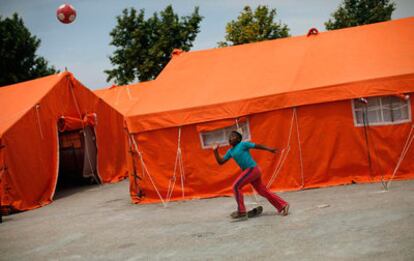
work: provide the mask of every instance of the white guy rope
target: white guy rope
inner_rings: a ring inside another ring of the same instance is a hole
[[[167,193],[166,202],[169,202],[172,196],[174,189],[176,181],[176,177],[177,167],[179,168],[181,185],[181,190],[182,198],[186,197],[185,196],[185,190],[184,186],[185,176],[184,167],[182,159],[181,140],[181,127],[179,127],[178,132],[177,152],[175,162],[174,170],[172,178],[170,179]]]
[[[406,154],[410,147],[414,139],[414,134],[413,132],[414,128],[414,124],[413,126],[412,124],[411,129],[406,141],[395,168],[394,169],[391,179],[387,182],[385,187],[388,190],[391,184],[391,183],[395,176],[402,162],[406,155]]]
[[[184,166],[182,158],[181,141],[181,126],[179,129],[178,141],[178,145],[177,152],[180,169],[181,185],[182,196],[184,199],[185,195],[184,185],[185,177]]]
[[[299,127],[298,122],[298,118],[296,108],[294,108],[294,112],[296,125],[297,136],[297,140],[299,148],[300,165],[301,169],[301,176],[302,180],[301,189],[305,188],[304,187],[304,176],[303,169],[304,171],[303,164],[302,153],[300,140]]]
[[[134,137],[132,135],[132,141],[136,151],[139,157],[143,170],[147,173],[151,183],[156,191],[157,194],[161,201],[165,208],[167,206],[159,191],[148,170],[143,159],[142,153],[141,152],[138,148],[138,146]]]
[[[287,145],[288,146],[284,147],[288,149],[283,149],[281,152],[278,163],[276,165],[272,175],[266,187],[269,188],[271,186],[278,175],[290,151],[290,146],[291,138],[293,130],[293,125],[296,113],[295,114],[295,109],[297,108],[293,108],[292,111],[292,116],[290,129],[288,139]]]

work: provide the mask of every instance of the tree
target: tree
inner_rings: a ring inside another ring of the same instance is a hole
[[[395,4],[389,0],[344,0],[335,12],[331,14],[332,17],[325,24],[326,30],[332,30],[349,27],[385,21],[390,20],[392,14],[395,9]]]
[[[236,21],[233,20],[226,25],[226,32],[225,41],[220,42],[217,44],[221,47],[232,45],[236,45],[273,39],[288,37],[289,35],[289,28],[285,24],[273,22],[276,15],[276,9],[269,10],[267,6],[263,6],[259,5],[253,13],[252,9],[246,5]]]
[[[41,41],[36,36],[32,36],[29,30],[25,26],[23,21],[16,13],[10,18],[2,19],[1,15],[0,17],[0,86],[3,86],[44,76],[57,73],[57,71],[53,66],[49,67],[47,61],[42,57],[36,55],[36,51],[40,45]]]
[[[140,81],[147,81],[155,78],[170,60],[173,49],[177,48],[186,51],[190,50],[199,30],[199,25],[203,17],[198,14],[199,8],[195,7],[194,12],[189,16],[179,18],[177,14],[175,14],[171,5],[168,5],[159,15],[155,12],[151,18],[144,19],[145,12],[142,8],[138,13],[134,8],[124,9],[122,15],[117,17],[117,24],[110,34],[112,38],[111,44],[117,48],[109,59],[115,68],[111,70],[104,70],[108,76],[107,81],[114,79],[115,83],[123,85],[131,82],[137,79]]]

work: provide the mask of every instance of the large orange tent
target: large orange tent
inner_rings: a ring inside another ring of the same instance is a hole
[[[66,146],[74,151],[75,147],[83,147],[84,161],[80,167],[83,171],[82,175],[103,183],[116,182],[128,176],[127,149],[123,124],[123,116],[85,87],[68,72],[58,74],[0,88],[0,197],[2,206],[8,206],[18,210],[29,210],[50,203],[53,198],[58,178],[59,166],[62,171],[62,164],[73,168],[74,162],[65,162],[62,147]],[[80,138],[79,133],[83,133],[84,139]]]
[[[225,144],[229,131],[238,127],[243,128],[245,137],[255,142],[284,149],[277,156],[254,150],[253,154],[263,171],[264,182],[274,190],[291,190],[360,182],[386,181],[392,179],[414,179],[414,151],[411,145],[413,137],[412,110],[413,106],[411,94],[414,90],[414,17],[398,20],[302,36],[229,47],[183,53],[176,52],[171,61],[151,85],[137,92],[136,101],[123,112],[135,155],[139,179],[131,178],[131,194],[134,202],[153,202],[227,195],[232,194],[231,185],[238,172],[236,165],[231,163],[218,167],[210,147],[215,142]]]

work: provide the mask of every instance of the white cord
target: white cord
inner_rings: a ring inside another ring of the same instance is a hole
[[[299,150],[300,163],[301,171],[301,176],[302,180],[301,189],[305,188],[304,187],[304,175],[303,170],[304,170],[303,166],[302,153],[300,139],[299,131],[298,118],[296,110],[296,108],[294,108],[294,112],[296,125],[297,135],[297,139]]]
[[[389,189],[390,185],[398,170],[402,162],[406,155],[406,154],[410,147],[414,139],[414,132],[413,134],[414,125],[412,125],[411,129],[406,141],[395,168],[394,169],[391,179],[387,182],[386,187],[386,189]]]
[[[143,158],[142,154],[138,148],[138,146],[134,137],[132,136],[131,138],[136,151],[138,155],[142,166],[143,172],[143,174],[147,173],[151,183],[156,191],[157,194],[161,201],[164,206],[164,207],[168,207],[167,206],[159,191],[148,170],[143,159]]]
[[[173,193],[176,181],[176,177],[177,167],[179,168],[181,185],[181,190],[182,198],[186,197],[185,196],[185,190],[184,186],[185,176],[184,167],[182,159],[181,140],[181,127],[179,127],[178,131],[177,152],[175,162],[174,170],[172,178],[170,178],[167,194],[166,198],[166,202],[168,202],[171,200],[172,194]]]
[[[296,113],[295,108],[293,108],[292,112],[292,116],[290,129],[288,139],[287,145],[288,146],[284,147],[288,149],[283,149],[279,158],[279,160],[275,167],[275,168],[271,177],[266,187],[269,188],[271,186],[278,175],[290,151],[290,146],[291,138],[293,130],[293,125]]]

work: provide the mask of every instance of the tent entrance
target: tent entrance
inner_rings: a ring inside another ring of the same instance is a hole
[[[97,172],[96,164],[97,154],[96,139],[94,129],[92,126],[85,126],[84,128],[59,132],[59,169],[57,186],[57,190],[95,184],[100,184],[101,182]]]

